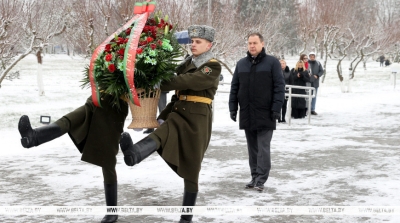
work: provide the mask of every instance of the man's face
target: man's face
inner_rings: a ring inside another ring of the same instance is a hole
[[[309,58],[311,61],[315,61],[315,55],[311,54],[310,56],[309,54]]]
[[[248,49],[249,53],[253,56],[257,56],[262,50],[262,49],[264,46],[264,42],[261,42],[259,37],[256,35],[252,36],[251,35],[248,39]]]
[[[212,45],[213,44],[209,41],[201,38],[192,38],[191,41],[192,39],[191,47],[191,51],[194,57],[196,57],[206,52],[211,49]]]
[[[283,71],[286,67],[286,65],[285,61],[280,61],[281,67]]]

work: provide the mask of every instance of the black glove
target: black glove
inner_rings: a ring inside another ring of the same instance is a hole
[[[230,114],[230,118],[234,121],[236,122],[237,112],[235,111],[231,111]]]
[[[172,94],[171,101],[171,102],[175,102],[179,100],[176,94],[174,94],[173,96]]]
[[[273,111],[271,113],[271,120],[274,121],[275,121],[280,118],[281,114],[277,112]]]

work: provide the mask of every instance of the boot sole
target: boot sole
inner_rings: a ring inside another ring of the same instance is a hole
[[[254,189],[260,192],[261,192],[265,189],[263,188],[255,187]]]

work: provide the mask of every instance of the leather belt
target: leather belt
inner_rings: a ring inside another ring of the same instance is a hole
[[[179,98],[179,100],[185,101],[198,102],[202,103],[211,104],[212,100],[212,99],[205,97],[189,95],[180,95]]]

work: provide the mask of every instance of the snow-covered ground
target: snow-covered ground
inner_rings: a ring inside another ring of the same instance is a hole
[[[206,206],[322,206],[326,205],[347,206],[399,206],[400,163],[400,87],[393,89],[392,67],[380,68],[378,62],[370,61],[365,72],[362,67],[357,70],[351,93],[342,93],[335,69],[337,63],[328,61],[328,75],[319,90],[317,108],[318,116],[312,116],[311,125],[307,125],[307,119],[293,120],[291,126],[279,123],[272,139],[272,169],[264,192],[260,193],[242,188],[250,179],[246,143],[244,132],[238,129],[238,124],[230,120],[228,108],[228,93],[217,93],[215,100],[215,112],[212,138],[202,166],[199,195],[197,205]],[[43,73],[45,88],[45,96],[38,96],[35,57],[31,55],[19,63],[14,69],[20,71],[20,79],[3,81],[0,93],[0,206],[105,206],[101,168],[81,161],[80,154],[67,135],[38,147],[25,150],[21,145],[17,124],[20,116],[25,114],[30,117],[33,126],[40,126],[39,115],[50,115],[52,122],[83,104],[90,95],[90,89],[80,89],[82,73],[87,62],[79,57],[71,58],[65,55],[48,55],[44,56]],[[119,152],[117,167],[119,186],[119,206],[176,206],[182,204],[183,180],[172,171],[156,153],[135,167],[128,167],[124,164],[123,155]],[[380,216],[370,215],[344,216],[312,215],[266,216],[227,215],[223,216],[194,216],[196,222],[400,222],[400,216]],[[1,216],[2,222],[99,222],[102,216],[8,216]],[[120,222],[177,222],[179,216],[120,216]],[[146,135],[126,128],[136,142]],[[294,66],[297,58],[292,58],[287,61],[290,67]],[[225,81],[230,83],[230,75],[225,71]],[[219,89],[229,91],[229,85],[222,85]],[[349,61],[345,61],[343,70],[347,70]],[[132,121],[128,116],[125,127]]]

